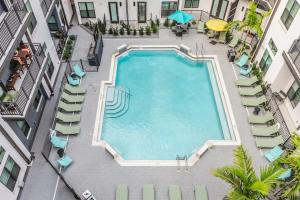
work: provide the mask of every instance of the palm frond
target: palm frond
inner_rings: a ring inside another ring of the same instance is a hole
[[[235,169],[236,168],[228,166],[230,167],[224,167],[218,168],[213,171],[213,175],[221,179],[230,184],[231,184],[232,188],[239,188],[241,184],[241,183],[239,179],[235,173]]]

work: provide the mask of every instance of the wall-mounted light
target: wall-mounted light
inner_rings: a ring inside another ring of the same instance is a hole
[[[136,2],[133,2],[133,6],[135,6]]]
[[[122,6],[122,2],[119,2],[119,6],[121,7]]]

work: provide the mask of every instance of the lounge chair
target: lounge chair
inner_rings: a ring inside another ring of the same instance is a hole
[[[177,185],[171,185],[169,188],[169,200],[181,200],[182,198],[181,190],[179,186]]]
[[[289,178],[289,176],[290,178],[292,174],[292,170],[290,168],[288,169],[279,176],[278,179],[283,180],[285,180]]]
[[[226,42],[226,32],[220,32],[218,39],[218,42],[221,43],[225,44]]]
[[[242,55],[238,60],[234,62],[237,66],[242,67],[248,63],[249,56],[246,54],[242,54]]]
[[[242,99],[242,103],[244,106],[253,107],[259,106],[263,104],[267,101],[266,97],[263,95],[259,97],[244,98]]]
[[[73,86],[78,86],[80,84],[80,80],[78,79],[74,79],[69,75],[68,74],[67,79],[68,83]]]
[[[64,92],[63,92],[61,96],[62,99],[69,103],[82,103],[84,100],[84,96],[80,95],[70,95]]]
[[[245,69],[247,68],[241,68],[240,70],[240,74],[244,76],[250,76],[252,69],[252,67],[248,67],[250,68]]]
[[[237,46],[240,39],[240,38],[239,34],[238,36],[236,35],[235,34],[229,44],[229,47],[234,48]]]
[[[80,114],[68,114],[62,113],[58,111],[56,114],[56,119],[61,121],[65,123],[71,123],[78,122],[82,119],[81,118]]]
[[[128,186],[125,184],[119,184],[118,186],[117,184],[116,195],[116,200],[128,200],[129,193],[128,190]]]
[[[143,191],[143,200],[153,200],[155,199],[155,195],[154,186],[151,184],[146,184],[145,186],[144,184]]]
[[[74,73],[81,78],[86,75],[86,72],[84,71],[83,70],[78,64],[75,64],[72,69],[73,69]]]
[[[194,191],[195,193],[195,199],[198,200],[208,200],[208,195],[206,187],[201,185],[195,185]]]
[[[242,96],[254,96],[262,92],[262,87],[259,85],[258,85],[253,88],[239,88],[239,94]]]
[[[258,82],[258,78],[255,76],[254,76],[250,78],[245,79],[247,78],[242,78],[235,81],[235,84],[238,86],[243,86],[247,87],[251,86],[257,82]]]
[[[284,152],[280,146],[275,146],[274,148],[264,153],[264,155],[267,159],[268,161],[272,162],[279,158]]]
[[[65,135],[72,135],[79,134],[80,130],[80,126],[78,125],[64,125],[57,122],[56,121],[55,130],[58,132]]]
[[[279,131],[278,126],[277,124],[274,125],[266,127],[251,127],[251,129],[252,135],[257,136],[262,136],[269,137],[274,135]]]
[[[198,21],[197,32],[198,33],[205,33],[205,23],[201,21]]]
[[[74,94],[85,94],[86,92],[87,91],[83,88],[79,86],[75,86],[75,87],[69,84],[65,84],[64,87],[64,91],[68,92],[68,93],[76,95]]]
[[[55,135],[51,135],[50,138],[51,143],[54,147],[58,148],[62,148],[64,149],[68,142],[68,140],[57,136]]]
[[[66,168],[70,166],[70,165],[73,161],[68,155],[64,155],[63,157],[57,160],[57,161],[61,167]]]
[[[207,32],[208,39],[209,38],[214,38],[215,36],[215,35],[214,31],[210,30]]]
[[[267,112],[263,115],[252,115],[248,116],[248,122],[252,124],[264,124],[272,120],[274,120],[274,118],[271,112]]]
[[[284,143],[284,141],[281,135],[279,135],[275,137],[256,137],[256,143],[257,147],[262,148],[272,148],[276,146]]]
[[[82,105],[80,104],[68,104],[62,101],[59,101],[58,105],[58,109],[59,108],[65,112],[80,112],[82,108]]]

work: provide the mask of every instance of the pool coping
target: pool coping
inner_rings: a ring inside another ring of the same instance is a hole
[[[127,160],[123,159],[119,152],[109,144],[103,140],[100,140],[102,131],[102,127],[104,115],[105,102],[107,89],[110,86],[114,86],[115,82],[116,73],[117,67],[117,58],[127,52],[134,50],[175,50],[179,53],[182,54],[192,60],[211,60],[213,63],[213,69],[216,80],[221,98],[227,122],[229,127],[232,140],[208,140],[189,157],[184,165],[193,166],[201,157],[205,152],[213,147],[213,146],[240,145],[241,143],[237,127],[229,98],[222,74],[218,59],[216,55],[198,55],[192,54],[187,46],[183,45],[131,45],[129,46],[125,44],[119,47],[118,47],[116,52],[112,55],[111,64],[109,75],[109,79],[105,81],[101,81],[100,91],[98,99],[98,105],[96,114],[94,131],[93,135],[92,146],[99,146],[106,150],[120,166],[178,166],[178,160]]]

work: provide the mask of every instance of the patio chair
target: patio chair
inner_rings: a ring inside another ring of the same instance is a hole
[[[65,135],[74,135],[79,134],[80,130],[80,126],[78,125],[70,125],[72,124],[65,125],[61,124],[57,122],[56,121],[55,130],[58,132]]]
[[[75,64],[72,68],[75,74],[81,78],[85,76],[86,74],[86,72],[77,64]]]
[[[242,86],[247,87],[251,86],[256,83],[258,82],[258,78],[255,76],[254,76],[250,78],[241,78],[235,81],[235,84],[238,86]]]
[[[209,38],[214,38],[215,36],[215,35],[214,31],[210,30],[207,32],[208,39]]]
[[[228,43],[229,47],[234,48],[237,46],[240,39],[240,35],[233,35],[233,37],[229,44]]]
[[[292,171],[290,168],[288,169],[279,176],[278,179],[283,180],[285,180],[291,177],[292,175]]]
[[[80,104],[68,104],[62,101],[59,101],[58,105],[58,109],[59,107],[62,111],[67,112],[80,112],[82,108],[82,105]]]
[[[263,104],[267,101],[266,97],[263,95],[259,97],[244,98],[242,99],[242,103],[244,106],[253,107],[259,106]]]
[[[73,161],[68,155],[64,155],[63,157],[57,160],[57,161],[61,167],[66,168],[70,166]]]
[[[218,42],[221,43],[225,44],[226,42],[226,32],[220,32],[218,39]]]
[[[64,86],[64,91],[68,92],[68,93],[76,95],[77,94],[85,94],[86,92],[87,91],[83,88],[79,86],[73,86],[69,84],[66,83]]]
[[[146,184],[145,186],[144,184],[143,191],[143,200],[154,200],[155,198],[155,193],[153,184]]]
[[[239,88],[239,94],[242,96],[254,96],[262,92],[262,87],[259,85],[256,86],[252,88],[253,87],[245,88]]]
[[[251,127],[251,129],[252,135],[256,136],[260,136],[264,137],[262,136],[269,137],[275,135],[277,132],[278,134],[279,129],[277,124],[274,125],[266,127]]]
[[[252,115],[248,116],[248,122],[252,124],[264,124],[270,121],[274,120],[274,118],[271,112],[267,112],[263,115]]]
[[[116,195],[116,200],[128,200],[129,193],[128,190],[128,186],[125,184],[119,184],[118,186],[117,184]]]
[[[279,158],[284,152],[280,146],[275,146],[275,147],[268,151],[264,153],[264,155],[268,161],[272,162]]]
[[[205,33],[205,23],[201,21],[198,21],[197,32],[198,33]]]
[[[179,186],[177,185],[171,185],[169,188],[169,200],[181,200],[182,198],[181,190]]]
[[[61,96],[62,99],[69,103],[82,103],[84,100],[84,96],[80,95],[71,95],[64,92],[63,92]]]
[[[69,75],[68,74],[67,79],[68,83],[73,86],[78,86],[80,84],[80,80],[79,79],[75,79],[73,78]]]
[[[78,122],[82,119],[81,118],[80,114],[68,114],[62,113],[58,111],[56,114],[56,119],[61,121],[65,123],[71,123]]]
[[[242,67],[240,70],[240,74],[244,76],[250,76],[252,69],[252,67],[247,68],[247,69]]]
[[[260,148],[272,148],[278,145],[280,145],[284,143],[284,141],[281,135],[277,135],[279,136],[271,137],[256,137],[256,146]]]
[[[59,137],[55,135],[51,135],[50,137],[50,141],[53,146],[57,148],[61,148],[64,149],[68,142],[68,140],[64,138]]]
[[[242,67],[248,63],[249,56],[248,55],[244,53],[243,55],[242,53],[242,55],[238,60],[234,62],[237,66]]]
[[[195,199],[198,200],[208,200],[208,195],[206,187],[201,185],[195,185],[194,191],[195,195]]]

